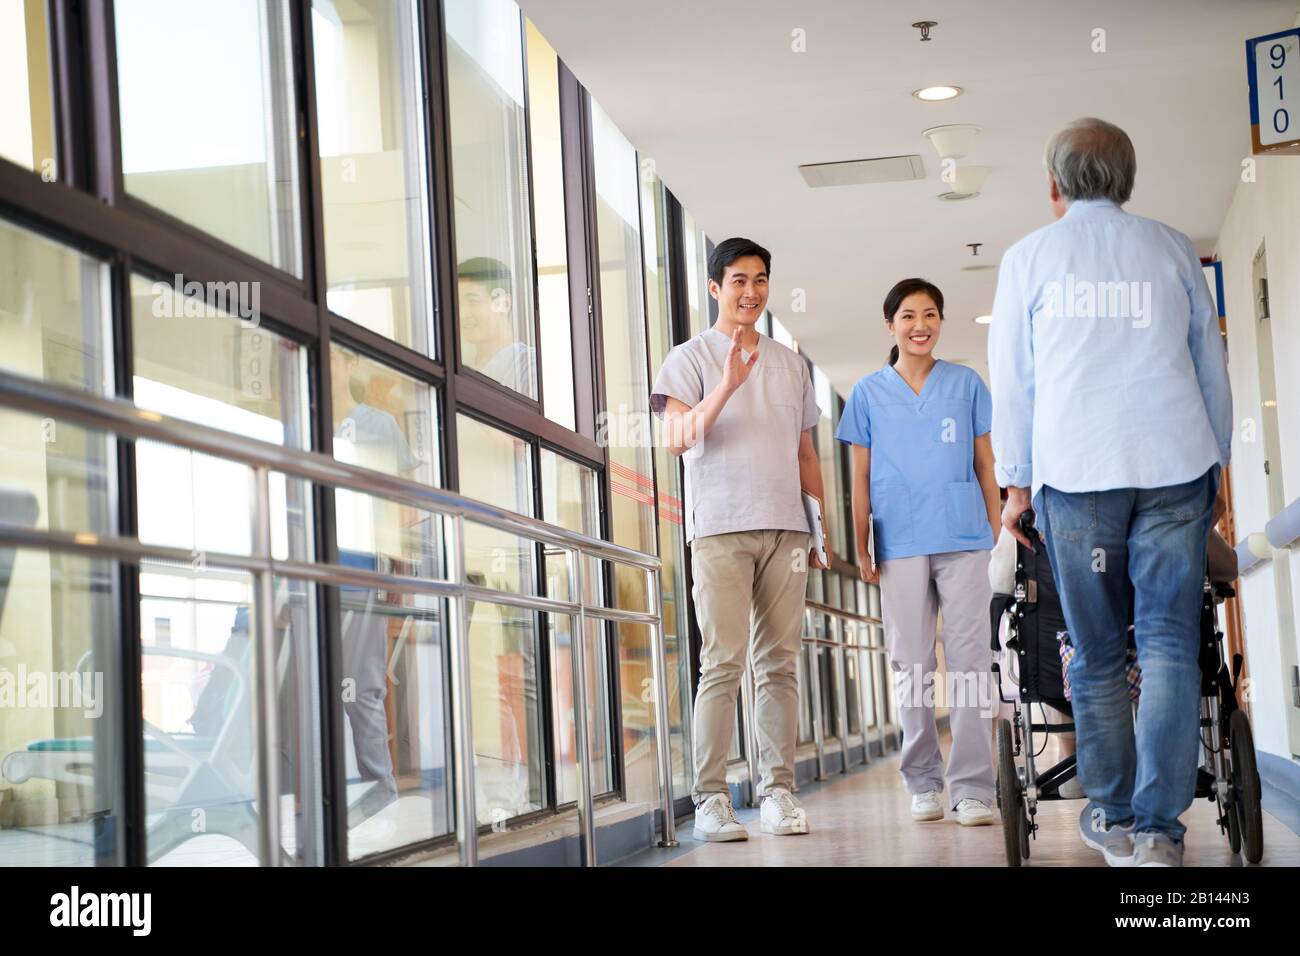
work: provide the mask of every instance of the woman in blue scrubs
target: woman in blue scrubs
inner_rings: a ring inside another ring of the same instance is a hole
[[[914,820],[939,820],[945,815],[941,797],[946,781],[949,805],[962,825],[991,825],[995,791],[990,721],[999,699],[992,681],[988,625],[991,593],[987,575],[989,556],[1000,521],[1000,507],[990,440],[991,396],[975,371],[934,357],[943,318],[943,295],[932,283],[916,278],[897,282],[883,303],[886,327],[896,340],[887,366],[858,380],[845,409],[836,437],[853,447],[853,512],[861,577],[880,586],[884,630],[898,692],[898,710],[903,732],[901,771],[911,796]],[[940,750],[934,703],[949,707],[952,747],[946,771]],[[936,621],[939,611],[943,621],[944,674],[937,676]]]

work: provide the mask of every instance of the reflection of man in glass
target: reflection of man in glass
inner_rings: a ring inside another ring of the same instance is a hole
[[[534,381],[535,349],[518,339],[512,316],[513,299],[511,273],[505,264],[493,258],[477,257],[462,262],[458,268],[458,280],[460,331],[462,343],[474,346],[473,358],[468,362],[473,368],[512,389],[532,397],[536,397]]]
[[[344,710],[351,727],[357,765],[362,781],[377,781],[349,810],[350,828],[395,800],[397,790],[389,744],[385,703],[390,601],[384,592],[358,587],[339,587],[343,615],[342,628],[343,677],[355,683],[344,689]],[[366,403],[367,383],[358,373],[359,356],[336,348],[331,353],[331,390],[335,423],[334,452],[339,460],[389,474],[404,476],[422,466],[393,415]],[[340,563],[369,570],[385,570],[401,556],[399,507],[393,502],[339,490],[336,496]]]

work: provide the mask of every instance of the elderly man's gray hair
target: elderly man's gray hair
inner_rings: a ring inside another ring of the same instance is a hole
[[[1053,175],[1062,196],[1068,201],[1087,199],[1109,199],[1122,206],[1131,197],[1136,171],[1135,151],[1129,136],[1119,127],[1100,119],[1088,117],[1075,120],[1056,133],[1048,142],[1044,155],[1044,166]]]

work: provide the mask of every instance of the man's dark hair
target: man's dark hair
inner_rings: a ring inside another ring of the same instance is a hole
[[[512,294],[512,276],[508,267],[501,261],[488,257],[476,257],[461,262],[458,267],[458,280],[465,280],[483,284],[493,289],[500,288]]]
[[[922,278],[909,278],[900,281],[893,286],[884,300],[883,311],[886,324],[891,323],[907,297],[917,293],[923,293],[932,298],[942,322],[944,306],[944,299],[941,290],[934,284]],[[889,364],[894,365],[899,359],[899,350],[897,344],[890,349]]]
[[[768,250],[749,239],[734,237],[717,244],[708,261],[708,276],[713,282],[721,283],[727,268],[740,258],[748,256],[758,256],[764,264],[764,271],[770,274],[771,256]]]

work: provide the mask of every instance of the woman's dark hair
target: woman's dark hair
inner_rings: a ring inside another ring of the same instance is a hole
[[[921,278],[907,278],[896,283],[886,296],[883,306],[884,317],[887,324],[892,324],[894,317],[907,297],[917,293],[924,293],[932,299],[939,313],[940,319],[943,320],[944,299],[941,290],[931,282]],[[900,355],[897,344],[890,349],[889,365],[895,365]]]

